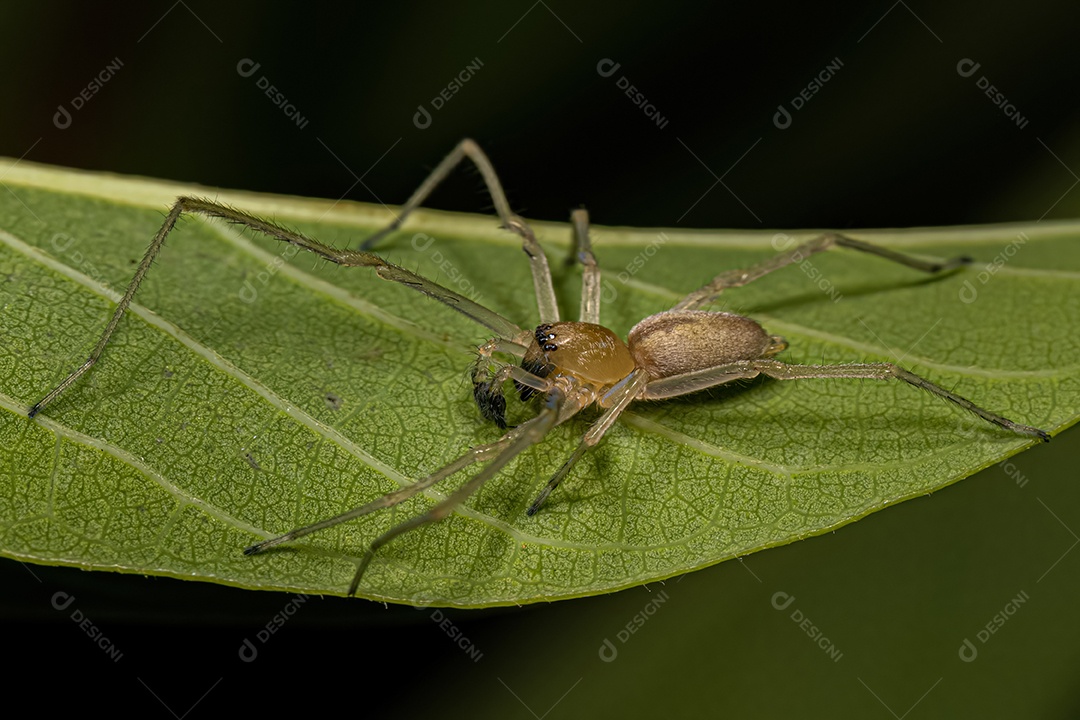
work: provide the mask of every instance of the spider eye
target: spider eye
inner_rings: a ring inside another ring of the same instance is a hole
[[[552,326],[549,324],[542,324],[537,327],[534,333],[537,343],[544,352],[553,352],[559,348],[553,341],[557,338],[555,333],[551,332]]]

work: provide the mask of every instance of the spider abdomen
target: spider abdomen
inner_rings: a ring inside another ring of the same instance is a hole
[[[632,328],[628,337],[629,350],[637,366],[645,370],[651,379],[658,379],[741,361],[755,360],[774,355],[786,347],[786,342],[778,336],[769,335],[755,320],[732,313],[699,311],[669,311],[650,316]]]

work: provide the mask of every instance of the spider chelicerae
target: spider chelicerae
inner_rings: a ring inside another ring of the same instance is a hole
[[[748,268],[721,273],[703,287],[683,297],[672,309],[645,318],[631,329],[625,341],[600,323],[601,273],[590,243],[587,212],[573,211],[574,258],[584,266],[579,321],[561,321],[547,258],[526,221],[512,212],[490,160],[474,141],[461,141],[416,190],[390,225],[363,242],[358,250],[337,249],[269,221],[213,201],[191,197],[178,197],[150,244],[131,281],[88,359],[27,412],[31,419],[96,364],[151,265],[180,216],[189,213],[221,218],[299,247],[338,265],[372,267],[381,278],[405,285],[443,303],[490,330],[494,336],[480,347],[472,372],[475,401],[482,415],[507,431],[497,441],[476,447],[424,478],[339,515],[254,544],[243,550],[248,556],[401,502],[478,462],[488,465],[426,512],[397,525],[374,539],[361,559],[347,593],[353,596],[377,550],[400,534],[444,518],[515,457],[544,438],[550,430],[594,404],[602,410],[571,455],[553,475],[526,512],[534,514],[587,450],[597,444],[629,404],[639,400],[662,400],[761,375],[781,380],[817,378],[897,379],[937,395],[1010,432],[1049,441],[1049,433],[992,412],[891,362],[797,365],[774,359],[788,345],[782,337],[768,334],[755,320],[732,313],[703,310],[726,289],[740,287],[817,252],[840,246],[871,254],[926,273],[942,273],[971,263],[966,256],[943,261],[926,260],[838,234],[823,235]],[[369,252],[380,240],[397,229],[447,175],[467,157],[481,172],[503,227],[520,236],[531,270],[541,324],[527,330],[468,298]],[[537,416],[507,430],[504,389],[511,381],[524,401],[539,394],[544,399]]]

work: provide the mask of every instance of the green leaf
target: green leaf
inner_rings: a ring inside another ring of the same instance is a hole
[[[32,421],[25,411],[88,355],[169,204],[178,194],[205,194],[339,245],[360,240],[390,217],[381,207],[226,192],[0,161],[0,313],[0,554],[26,561],[200,579],[250,588],[343,594],[367,542],[446,495],[448,487],[255,558],[240,550],[256,540],[353,508],[430,472],[472,447],[500,436],[474,407],[467,371],[485,330],[431,300],[362,269],[344,269],[217,222],[188,219],[174,232],[99,365]],[[829,530],[902,500],[934,491],[1033,444],[902,383],[813,379],[798,382],[756,381],[660,403],[636,404],[531,519],[523,511],[573,448],[594,414],[573,420],[511,464],[447,521],[406,534],[379,551],[359,590],[362,596],[395,602],[476,606],[524,603],[600,593],[661,579]],[[806,363],[893,360],[1010,419],[1057,432],[1078,419],[1080,363],[1080,222],[851,233],[904,251],[942,257],[965,253],[979,260],[972,268],[936,279],[860,253],[833,251],[724,295],[720,308],[751,315],[791,343],[782,359]],[[592,236],[605,279],[603,322],[620,334],[720,272],[771,256],[782,241],[770,232],[597,229]],[[383,254],[529,327],[536,322],[530,276],[518,243],[490,217],[421,212],[385,246]],[[581,271],[563,264],[571,232],[564,224],[535,224],[551,259],[564,316],[576,317]],[[536,407],[511,401],[511,422],[527,419]]]

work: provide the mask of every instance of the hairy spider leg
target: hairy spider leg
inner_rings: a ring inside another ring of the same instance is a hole
[[[600,324],[601,275],[598,263],[593,252],[589,232],[589,216],[585,208],[573,210],[571,217],[574,241],[574,248],[568,262],[572,263],[576,260],[583,265],[581,296],[580,322]]]
[[[974,403],[892,363],[865,363],[801,366],[763,358],[722,365],[690,373],[663,378],[648,384],[640,399],[662,399],[690,393],[740,378],[751,378],[761,374],[781,380],[812,378],[884,379],[897,378],[945,399],[993,424],[1017,433],[1049,441],[1050,435],[1042,430],[1015,422],[984,409]],[[958,257],[942,261],[926,260],[841,235],[831,233],[822,235],[785,252],[747,268],[726,271],[698,290],[687,295],[675,306],[674,310],[693,310],[711,302],[726,289],[743,286],[776,270],[800,261],[809,255],[836,247],[845,247],[872,254],[927,273],[937,273],[962,267],[972,262],[970,257]]]
[[[754,378],[760,374],[780,380],[814,379],[829,378],[886,380],[894,378],[929,392],[973,413],[984,420],[1018,434],[1036,437],[1047,443],[1051,437],[1046,431],[1015,422],[990,411],[895,364],[887,362],[822,365],[797,365],[769,359],[757,359],[726,364],[657,380],[648,384],[639,399],[658,400],[695,392],[734,380]]]
[[[28,411],[28,417],[33,417],[90,369],[97,362],[154,260],[180,216],[185,213],[221,218],[296,246],[342,266],[372,267],[381,278],[404,285],[439,301],[494,332],[498,337],[510,341],[523,335],[522,329],[499,314],[435,282],[386,261],[378,256],[368,252],[334,248],[274,223],[210,200],[181,196],[174,204],[149,246],[135,274],[88,359],[54,388]]]
[[[592,402],[593,394],[572,387],[569,394],[560,387],[552,387],[548,393],[545,405],[538,415],[508,432],[497,441],[473,449],[416,483],[389,493],[372,502],[329,519],[293,530],[284,534],[250,546],[243,551],[247,555],[254,555],[278,545],[400,503],[471,465],[478,462],[490,462],[485,468],[444,499],[425,512],[393,527],[372,541],[361,559],[349,588],[348,595],[354,595],[365,572],[377,550],[398,536],[415,528],[442,520],[520,453],[543,440],[550,429],[568,419]]]
[[[938,273],[971,264],[972,258],[964,256],[942,261],[930,261],[834,233],[819,236],[788,251],[746,268],[727,271],[718,275],[706,285],[682,298],[672,310],[691,310],[698,309],[714,300],[726,289],[740,287],[788,265],[800,262],[807,256],[836,247],[844,247],[872,254],[927,273]]]
[[[506,403],[502,385],[508,380],[513,380],[518,388],[523,391],[523,396],[530,397],[534,394],[550,392],[554,387],[554,382],[550,379],[539,376],[516,364],[490,357],[479,357],[473,373],[474,399],[483,416],[494,423],[501,429],[506,429]]]
[[[598,444],[604,435],[630,403],[643,393],[647,382],[647,376],[643,371],[635,370],[606,391],[597,401],[606,410],[585,434],[578,446],[571,455],[554,474],[526,511],[529,516],[536,514],[554,489],[560,484],[572,468],[587,450]],[[581,297],[580,322],[600,324],[601,282],[601,271],[593,250],[589,233],[589,216],[587,210],[580,208],[572,211],[573,246],[566,263],[580,262],[583,267]]]
[[[597,445],[607,431],[632,401],[639,398],[647,386],[647,374],[639,368],[630,374],[598,399],[598,404],[608,407],[585,434],[578,446],[571,455],[550,479],[544,488],[527,509],[527,515],[532,516],[539,510],[550,494],[562,481],[574,465],[587,450]]]
[[[439,163],[400,209],[400,213],[387,227],[368,238],[360,246],[361,250],[370,250],[387,235],[399,229],[410,213],[414,211],[449,174],[454,168],[466,158],[472,161],[481,173],[498,215],[504,227],[522,237],[522,247],[529,259],[541,324],[559,321],[559,312],[547,258],[530,227],[524,219],[512,212],[497,174],[490,160],[475,141],[465,138]]]
[[[522,376],[520,368],[513,368],[512,364],[496,360],[491,356],[496,352],[504,352],[515,356],[520,362],[528,348],[522,342],[528,343],[528,338],[524,336],[514,343],[495,339],[478,348],[478,358],[473,370],[474,398],[484,417],[494,422],[501,428],[506,428],[505,410],[506,406],[501,387],[505,381],[512,378],[525,393],[523,399],[528,396],[528,390],[540,392],[546,391],[546,387],[541,387],[542,378],[525,370]],[[572,212],[573,246],[566,263],[581,262],[584,268],[582,280],[580,321],[599,324],[601,291],[599,266],[593,253],[589,233],[589,219],[587,211],[582,208]]]

